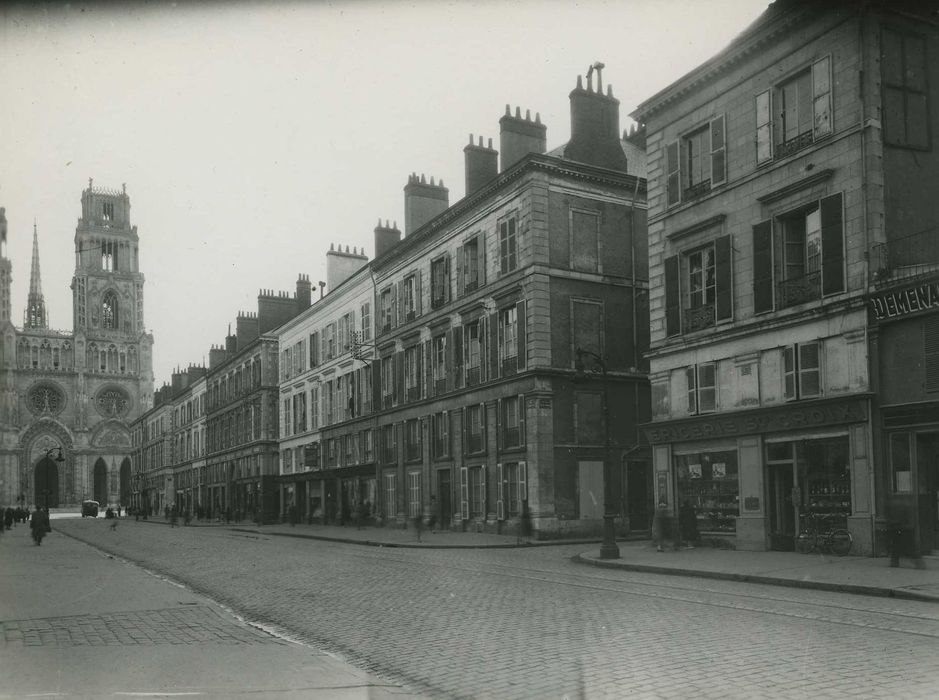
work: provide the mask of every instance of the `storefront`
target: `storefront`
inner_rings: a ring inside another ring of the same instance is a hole
[[[793,550],[798,533],[808,525],[809,518],[818,518],[822,525],[849,528],[854,539],[854,554],[872,553],[873,521],[870,459],[869,396],[808,401],[773,407],[646,424],[645,432],[653,447],[656,503],[666,503],[674,514],[686,502],[695,509],[699,534],[705,544],[751,550]]]

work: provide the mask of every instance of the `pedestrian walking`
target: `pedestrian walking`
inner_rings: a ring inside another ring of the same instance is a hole
[[[48,515],[37,506],[31,515],[30,524],[32,538],[37,546],[41,545],[41,541],[49,529],[48,519]]]
[[[668,511],[668,505],[660,502],[654,514],[652,525],[652,538],[658,552],[664,552],[663,545],[668,540],[673,540],[675,549],[678,549],[677,538],[673,532],[673,527],[672,518]]]

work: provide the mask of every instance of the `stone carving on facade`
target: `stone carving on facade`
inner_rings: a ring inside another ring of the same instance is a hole
[[[110,428],[103,431],[95,438],[94,442],[95,446],[110,447],[125,447],[129,445],[130,441],[124,430],[114,428]]]
[[[99,413],[106,418],[119,418],[125,415],[129,406],[129,401],[126,393],[122,389],[112,387],[100,391],[95,398],[95,405]]]
[[[62,392],[52,384],[40,383],[30,388],[27,394],[26,399],[27,406],[31,413],[38,416],[45,415],[58,415],[64,407],[65,403],[65,398]]]

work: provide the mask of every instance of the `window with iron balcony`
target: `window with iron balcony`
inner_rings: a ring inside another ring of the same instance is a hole
[[[432,308],[438,308],[443,306],[450,301],[450,259],[449,255],[444,255],[436,259],[431,262],[431,304]]]
[[[712,119],[707,123],[669,143],[665,147],[666,185],[666,205],[671,206],[690,201],[709,192],[715,187],[726,182],[726,144],[724,115],[720,115]]]
[[[666,332],[669,336],[698,331],[713,327],[717,322],[731,319],[733,315],[732,256],[732,238],[728,235],[719,237],[708,243],[669,257],[665,258],[665,296]]]

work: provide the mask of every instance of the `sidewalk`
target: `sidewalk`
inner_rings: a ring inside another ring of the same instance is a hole
[[[75,698],[181,695],[223,699],[312,698],[320,700],[399,700],[418,697],[407,689],[364,672],[326,653],[276,637],[247,624],[208,599],[53,530],[39,548],[32,543],[28,526],[20,525],[0,537],[0,699],[48,695]]]
[[[648,540],[618,540],[621,556],[618,560],[599,560],[599,539],[528,540],[511,535],[470,532],[424,531],[419,542],[414,529],[320,525],[290,524],[257,525],[247,521],[240,523],[197,523],[193,520],[193,527],[226,527],[232,530],[373,546],[446,549],[474,548],[502,548],[580,545],[591,549],[573,558],[576,563],[640,572],[698,577],[934,602],[939,603],[939,556],[925,557],[926,570],[914,568],[909,560],[901,560],[900,568],[890,568],[888,558],[848,556],[844,557],[788,552],[754,552],[700,548],[657,553]],[[147,521],[156,524],[169,525],[161,517]]]

